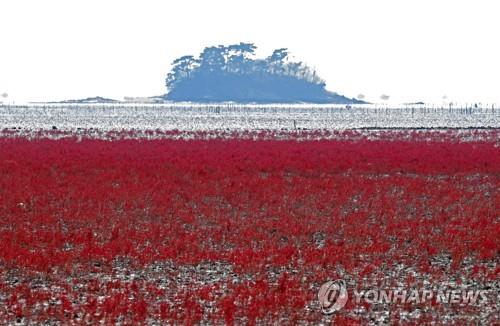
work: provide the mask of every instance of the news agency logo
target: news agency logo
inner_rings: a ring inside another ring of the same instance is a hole
[[[361,290],[354,288],[352,292],[354,304],[360,304],[364,303],[371,304],[423,304],[427,302],[432,302],[436,304],[457,304],[461,306],[470,305],[484,304],[488,301],[487,290],[457,289],[440,289],[436,290],[424,289],[373,289]],[[318,299],[322,313],[328,315],[332,314],[344,307],[348,299],[348,293],[345,280],[338,280],[334,281],[326,281],[320,288],[318,294]]]
[[[345,280],[337,280],[335,281],[328,281],[323,284],[320,289],[318,293],[318,299],[320,303],[323,314],[331,314],[343,308],[348,300],[348,297]]]

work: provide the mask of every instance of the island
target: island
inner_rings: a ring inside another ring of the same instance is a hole
[[[361,104],[366,102],[353,98],[349,98],[327,90],[325,81],[319,77],[316,71],[302,62],[291,61],[288,49],[284,48],[277,49],[268,57],[261,59],[255,57],[256,46],[251,43],[240,43],[227,46],[222,45],[207,47],[196,57],[192,55],[183,56],[173,61],[171,70],[166,77],[166,84],[168,91],[163,97],[165,101],[183,101],[208,103],[213,102],[262,103],[300,103]]]

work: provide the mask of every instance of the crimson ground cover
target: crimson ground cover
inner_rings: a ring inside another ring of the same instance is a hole
[[[221,139],[124,139],[111,141],[69,137],[59,139],[12,137],[0,139],[0,323],[56,322],[155,323],[316,323],[423,322],[498,323],[500,149],[494,136],[461,142],[449,134],[432,133],[421,136],[389,131],[377,140],[361,137],[322,140],[274,139],[268,135],[257,140],[228,137]],[[373,304],[348,302],[345,308],[331,316],[322,315],[315,297],[322,282],[343,278],[350,288],[459,288],[488,290],[488,303],[477,305],[441,304],[432,300],[419,304]]]

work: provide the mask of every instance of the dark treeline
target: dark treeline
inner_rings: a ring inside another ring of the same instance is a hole
[[[197,57],[189,55],[178,58],[172,64],[172,68],[166,79],[166,83],[168,90],[167,99],[178,101],[211,102],[227,101],[273,103],[279,102],[286,103],[300,102],[323,103],[361,103],[357,100],[348,98],[326,90],[324,81],[317,74],[315,70],[300,62],[290,61],[288,49],[283,48],[275,50],[271,55],[263,59],[255,58],[256,45],[249,43],[242,43],[226,46],[208,47]]]

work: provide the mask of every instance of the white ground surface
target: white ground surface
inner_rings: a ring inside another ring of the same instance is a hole
[[[238,130],[325,129],[337,130],[359,128],[500,128],[500,108],[463,108],[408,106],[390,108],[367,105],[350,107],[330,105],[238,105],[230,104],[218,105],[206,104],[178,104],[144,105],[108,104],[59,104],[55,105],[43,104],[33,104],[25,106],[0,106],[0,129],[18,128],[35,130],[56,128],[60,130],[86,129],[113,130],[129,129],[144,130],[183,130],[187,131],[206,130]]]

